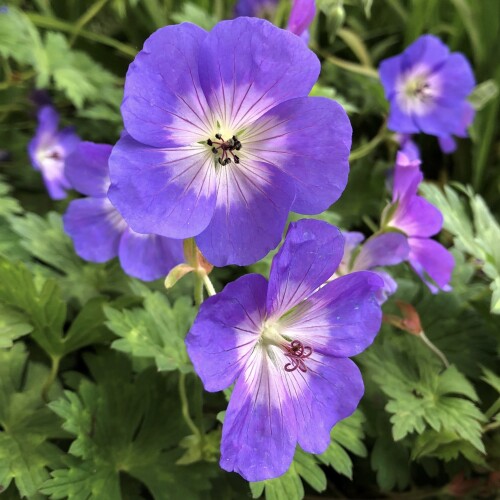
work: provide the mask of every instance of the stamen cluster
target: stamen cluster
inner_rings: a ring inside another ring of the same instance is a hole
[[[234,134],[231,139],[225,141],[220,133],[216,133],[215,137],[219,141],[214,141],[210,139],[207,140],[207,145],[212,147],[212,152],[215,154],[219,154],[218,163],[221,165],[226,165],[234,161],[237,165],[240,161],[240,158],[232,151],[239,151],[242,146],[240,142]]]

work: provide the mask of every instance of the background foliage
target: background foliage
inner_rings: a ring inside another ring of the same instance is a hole
[[[404,265],[395,269],[399,289],[395,298],[415,305],[426,334],[451,362],[448,368],[416,337],[385,324],[374,345],[356,359],[364,374],[366,393],[358,411],[333,429],[330,448],[318,457],[298,450],[290,470],[282,478],[249,485],[238,476],[221,471],[217,465],[224,394],[204,395],[186,354],[183,339],[196,313],[191,297],[192,285],[188,277],[167,293],[160,282],[146,285],[124,275],[117,262],[90,265],[77,257],[60,221],[68,201],[52,202],[45,193],[39,174],[30,167],[26,145],[34,133],[37,89],[48,90],[65,123],[74,125],[82,139],[115,143],[121,128],[120,105],[126,68],[151,32],[167,24],[190,21],[208,29],[219,20],[232,17],[232,0],[10,0],[0,10],[0,490],[2,498],[139,499],[225,499],[267,496],[268,500],[311,498],[436,498],[465,495],[492,498],[499,484],[500,378],[495,374],[499,348],[500,310],[500,176],[499,95],[500,1],[488,0],[317,0],[320,11],[312,28],[311,45],[323,63],[320,81],[312,93],[337,99],[347,108],[355,134],[350,179],[345,195],[323,217],[345,229],[370,232],[386,201],[385,176],[393,162],[397,144],[384,127],[387,108],[375,69],[381,59],[398,53],[423,32],[437,34],[454,50],[463,51],[472,63],[479,84],[471,98],[478,111],[469,140],[462,140],[452,156],[443,156],[434,137],[419,137],[427,183],[421,192],[445,214],[445,230],[440,238],[452,248],[457,263],[451,292],[433,296]],[[228,268],[213,272],[218,289],[242,273],[242,269]],[[270,262],[268,257],[253,267],[264,274]],[[387,313],[396,312],[393,298],[384,306]]]

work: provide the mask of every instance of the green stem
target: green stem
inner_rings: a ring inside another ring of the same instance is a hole
[[[204,299],[204,291],[203,287],[204,281],[198,274],[199,273],[194,273],[194,298],[195,304],[199,307],[202,303]]]
[[[428,338],[423,331],[422,331],[418,337],[440,358],[446,368],[447,368],[451,365],[450,364],[443,352],[434,345]]]
[[[51,369],[49,374],[42,388],[42,392],[41,394],[43,401],[48,402],[48,393],[56,378],[58,373],[60,361],[62,359],[58,356],[51,356]]]
[[[484,431],[482,432],[488,432],[496,429],[500,427],[500,421],[496,421],[485,425],[482,430]]]
[[[217,293],[208,275],[205,275],[203,278],[203,282],[208,295],[210,296],[214,296]]]
[[[313,50],[327,61],[345,70],[373,78],[378,79],[379,77],[378,71],[376,69],[348,61],[342,59],[332,55],[321,49],[317,45],[313,44],[311,46],[312,50]]]
[[[86,24],[88,24],[101,10],[109,0],[100,0],[91,5],[91,7],[75,22],[73,33],[69,42],[69,44],[71,47],[74,43],[80,32]]]
[[[186,373],[180,373],[179,380],[179,391],[181,402],[181,409],[183,417],[187,425],[194,435],[198,437],[201,443],[203,439],[203,435],[195,424],[190,415],[189,406],[189,402],[187,397],[186,388]]]
[[[493,404],[485,413],[486,418],[491,419],[494,415],[500,411],[500,398],[498,398]]]
[[[79,35],[81,37],[114,48],[123,54],[133,58],[137,53],[136,49],[128,45],[122,43],[110,37],[84,30],[80,30]],[[74,29],[73,24],[54,18],[53,18],[30,12],[26,14],[31,21],[38,27],[57,30],[68,33],[73,33]]]
[[[378,227],[377,226],[371,219],[371,218],[365,215],[361,217],[363,221],[369,228],[374,234],[371,236],[373,236],[379,233],[380,232]]]
[[[354,161],[362,158],[367,155],[379,145],[387,136],[386,122],[384,122],[381,127],[377,133],[369,142],[352,151],[349,157],[349,161]]]

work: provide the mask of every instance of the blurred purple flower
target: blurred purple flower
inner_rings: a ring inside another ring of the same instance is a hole
[[[47,105],[40,108],[38,112],[38,125],[35,136],[29,143],[28,150],[33,167],[41,172],[46,187],[51,198],[57,200],[65,198],[67,195],[66,190],[70,189],[71,185],[65,175],[64,171],[65,159],[73,151],[80,141],[79,137],[76,134],[73,127],[67,127],[58,131],[59,115],[51,105]]]
[[[407,238],[404,234],[397,232],[391,232],[375,235],[370,238],[363,244],[364,234],[357,232],[345,232],[343,235],[345,239],[344,255],[340,264],[336,272],[333,277],[336,278],[354,272],[365,270],[372,270],[382,278],[384,285],[377,293],[377,300],[382,305],[397,289],[397,284],[393,278],[385,271],[376,268],[384,266],[389,266],[396,265],[408,259],[410,249],[408,245]]]
[[[438,137],[444,152],[451,152],[456,147],[451,136],[467,137],[467,128],[472,122],[475,113],[467,98],[476,83],[468,60],[461,53],[450,53],[448,47],[436,37],[431,35],[424,35],[411,44],[402,54],[382,61],[379,69],[381,81],[387,98],[390,102],[389,129],[406,134],[411,134],[421,132]]]
[[[73,187],[88,197],[75,200],[70,203],[63,218],[65,231],[73,240],[77,254],[84,259],[93,262],[104,262],[118,256],[122,267],[127,274],[146,281],[165,277],[172,268],[183,261],[182,241],[165,238],[160,236],[137,233],[130,229],[119,213],[113,206],[107,197],[107,191],[110,183],[108,169],[108,160],[113,146],[105,144],[96,144],[83,141],[66,161],[66,174]]]
[[[418,187],[423,178],[419,166],[420,160],[411,161],[403,153],[399,152],[397,158],[395,169],[392,202],[385,210],[384,223],[387,227],[391,227],[399,230],[406,234],[410,250],[408,259],[412,267],[432,292],[436,293],[438,289],[427,277],[431,279],[440,289],[449,290],[449,283],[454,265],[454,259],[450,252],[440,244],[431,238],[441,230],[443,223],[442,213],[433,205],[425,199],[417,195]]]
[[[293,0],[287,27],[288,30],[302,38],[307,42],[309,37],[308,28],[312,22],[316,13],[315,0]],[[280,0],[239,0],[235,7],[235,16],[239,16],[258,17],[270,20],[272,21],[276,12]]]
[[[251,17],[257,17],[265,19],[272,20],[276,11],[279,1],[280,0],[238,0],[235,6],[234,11],[236,17],[244,16]]]
[[[221,391],[236,381],[227,410],[223,427],[220,464],[223,469],[237,472],[249,481],[258,481],[281,476],[290,467],[297,443],[308,453],[323,453],[329,444],[331,428],[339,421],[351,415],[365,392],[359,370],[349,357],[357,355],[372,343],[381,323],[381,309],[375,297],[383,283],[376,274],[366,271],[351,273],[320,287],[335,271],[343,256],[343,237],[337,228],[322,221],[307,219],[291,224],[284,243],[272,262],[269,281],[257,274],[246,275],[231,283],[220,293],[205,301],[186,339],[187,349],[195,368],[207,391]]]
[[[352,130],[345,111],[338,103],[325,98],[307,96],[318,77],[320,66],[318,59],[297,37],[261,19],[241,17],[234,20],[221,22],[209,33],[191,24],[168,26],[159,30],[149,38],[128,70],[122,112],[128,136],[122,137],[113,150],[110,160],[111,185],[108,195],[133,230],[176,238],[196,237],[196,243],[208,261],[217,266],[232,264],[246,265],[259,260],[280,242],[289,211],[305,214],[321,213],[338,199],[346,186]]]
[[[411,161],[420,160],[421,158],[420,150],[416,143],[414,142],[411,134],[396,134],[396,140],[399,142],[400,146],[399,152],[400,151]]]

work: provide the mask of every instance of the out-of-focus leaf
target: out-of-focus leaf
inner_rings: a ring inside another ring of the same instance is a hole
[[[38,32],[27,16],[14,7],[10,6],[4,8],[0,14],[0,54],[6,57],[11,57],[20,63],[29,64],[35,66],[41,58],[42,50],[42,43]]]
[[[480,110],[484,108],[488,103],[498,95],[499,89],[497,84],[494,79],[490,79],[476,86],[471,94],[468,98],[469,101],[476,110]]]
[[[33,329],[32,325],[28,323],[25,315],[1,303],[0,304],[0,348],[12,347],[13,341],[31,332]]]
[[[214,27],[217,22],[216,18],[195,4],[190,2],[185,2],[182,6],[182,10],[171,15],[173,21],[177,23],[190,22],[197,25],[206,30],[209,31]]]
[[[49,77],[53,78],[55,87],[66,95],[77,108],[82,108],[86,101],[94,102],[99,101],[114,105],[116,115],[117,115],[122,93],[118,88],[118,80],[115,76],[89,57],[86,53],[75,50],[71,50],[65,37],[61,33],[47,32],[45,40],[45,48],[47,60],[47,74],[40,73],[38,77],[39,85],[45,85]]]

